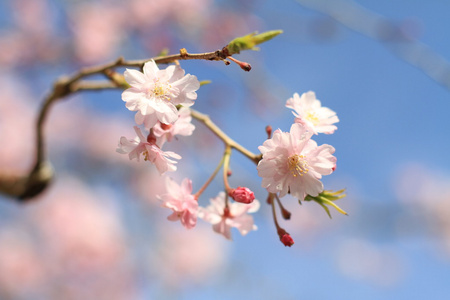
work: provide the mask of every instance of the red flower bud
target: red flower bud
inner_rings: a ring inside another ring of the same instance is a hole
[[[162,129],[165,130],[169,130],[172,126],[172,124],[170,124],[160,123]]]
[[[235,189],[231,189],[229,192],[229,195],[237,202],[243,203],[246,204],[252,203],[255,198],[254,193],[249,189],[245,187],[239,187]]]
[[[150,131],[150,132],[147,137],[147,142],[151,144],[156,144],[156,139],[157,141],[155,134],[154,136],[153,131]]]
[[[272,132],[272,127],[269,125],[267,125],[265,129],[269,139],[271,138]]]
[[[286,246],[291,247],[294,243],[294,241],[291,236],[287,233],[286,233],[280,238],[282,239],[280,239],[282,243]]]

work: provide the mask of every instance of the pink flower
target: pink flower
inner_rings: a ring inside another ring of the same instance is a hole
[[[338,128],[333,124],[339,122],[339,120],[334,111],[326,107],[322,107],[320,101],[316,97],[314,92],[310,91],[306,93],[303,93],[301,97],[296,92],[293,96],[293,98],[288,99],[286,103],[286,107],[296,110],[292,113],[296,116],[295,122],[303,125],[316,134],[320,133],[331,134]]]
[[[171,178],[167,177],[166,180],[166,189],[167,193],[157,197],[163,201],[162,206],[172,209],[173,213],[168,217],[168,220],[173,221],[180,220],[183,226],[189,229],[195,227],[197,221],[197,217],[198,203],[196,199],[192,194],[192,183],[190,179],[186,178],[182,181],[181,185],[176,184]]]
[[[125,137],[121,137],[118,147],[116,151],[122,154],[129,154],[130,160],[135,159],[140,162],[140,155],[143,155],[145,161],[149,161],[153,163],[161,174],[163,174],[167,171],[176,171],[177,167],[175,165],[177,162],[171,159],[181,159],[181,156],[173,152],[169,151],[164,152],[160,148],[154,141],[148,142],[138,127],[134,125],[134,129],[137,135],[136,139],[129,140]]]
[[[258,175],[262,177],[262,186],[272,193],[280,193],[280,197],[285,196],[288,192],[298,199],[303,200],[307,194],[312,196],[316,196],[323,191],[323,185],[320,180],[322,176],[331,174],[336,164],[336,158],[332,155],[335,151],[334,146],[326,145],[317,146],[316,142],[310,139],[312,135],[303,125],[295,123],[291,127],[290,132],[282,132],[279,129],[275,131],[272,138],[267,140],[258,149],[262,152],[263,156],[257,167]]]
[[[187,136],[191,136],[195,128],[195,127],[191,122],[192,119],[189,108],[183,107],[178,111],[178,119],[172,124],[166,124],[159,122],[152,128],[153,132],[156,137],[160,138],[162,144],[166,142],[166,141],[170,142],[176,135]]]
[[[144,124],[146,129],[150,129],[159,121],[165,124],[173,124],[178,118],[178,112],[176,106],[181,104],[185,106],[189,106],[193,105],[197,95],[195,91],[199,89],[200,85],[197,77],[189,74],[185,75],[185,71],[179,65],[172,65],[163,70],[159,70],[155,62],[152,60],[144,64],[143,73],[132,69],[127,69],[124,74],[126,80],[132,87],[122,92],[122,98],[126,103],[126,107],[132,111],[137,111],[135,118],[137,124]]]
[[[207,208],[200,207],[198,216],[204,220],[212,224],[214,231],[223,235],[227,238],[231,240],[231,227],[236,227],[242,235],[246,235],[250,230],[257,230],[257,226],[254,224],[253,217],[247,214],[255,212],[259,209],[260,205],[259,201],[255,200],[250,204],[243,204],[235,202],[228,204],[228,208],[225,208],[225,192],[220,192],[217,197],[210,200],[211,204]]]
[[[245,187],[239,187],[235,189],[231,189],[229,192],[229,196],[230,196],[237,202],[238,202],[246,204],[252,203],[255,198],[254,193],[249,189]]]

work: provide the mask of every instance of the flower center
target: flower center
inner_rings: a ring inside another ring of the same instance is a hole
[[[148,93],[150,97],[151,96],[160,99],[170,101],[171,99],[170,97],[171,93],[170,93],[172,88],[170,84],[166,83],[160,83],[159,80],[156,80],[154,84],[153,89],[149,89]]]
[[[319,119],[316,112],[310,111],[309,110],[306,114],[305,119],[309,121],[314,125],[317,126],[319,123]]]
[[[291,156],[288,159],[288,163],[289,169],[291,173],[294,177],[301,176],[305,175],[304,174],[308,173],[309,169],[308,168],[309,166],[305,158],[305,156],[296,154]]]

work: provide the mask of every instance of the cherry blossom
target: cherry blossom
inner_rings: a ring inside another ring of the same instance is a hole
[[[294,110],[293,114],[296,115],[295,122],[302,124],[315,134],[322,133],[331,134],[338,128],[333,124],[339,122],[339,120],[334,111],[326,107],[322,107],[320,100],[316,99],[315,93],[311,91],[304,93],[300,97],[298,93],[295,93],[292,98],[288,99],[285,106]]]
[[[220,192],[217,197],[210,199],[211,204],[207,208],[200,207],[198,217],[199,217],[213,225],[213,230],[218,233],[224,235],[226,238],[231,240],[231,227],[234,227],[238,229],[242,235],[246,235],[252,230],[257,230],[257,226],[254,223],[253,217],[247,214],[259,211],[260,204],[258,200],[254,200],[251,204],[244,204],[235,202],[231,203],[228,203],[228,209],[225,205],[225,192]]]
[[[275,131],[272,138],[267,140],[258,149],[262,152],[263,156],[257,167],[258,175],[262,177],[262,186],[272,193],[280,193],[279,196],[282,197],[289,193],[298,199],[303,200],[307,194],[313,196],[317,196],[325,188],[320,180],[322,176],[331,174],[336,164],[336,158],[332,155],[335,151],[334,147],[326,144],[318,146],[316,142],[311,139],[312,133],[307,130],[303,125],[296,123],[291,126],[290,132],[283,132],[279,129]]]
[[[178,118],[178,111],[176,106],[181,104],[188,107],[193,105],[197,95],[195,91],[199,89],[200,85],[196,76],[189,74],[185,75],[185,71],[178,65],[172,65],[163,70],[159,69],[155,62],[152,60],[144,64],[143,73],[136,70],[128,69],[124,72],[125,80],[132,86],[122,93],[122,98],[126,103],[126,107],[132,111],[136,111],[135,120],[137,124],[144,124],[145,128],[149,129],[155,125],[158,121],[165,124],[173,124]]]
[[[134,129],[137,135],[136,139],[129,140],[125,137],[121,137],[118,147],[116,151],[122,154],[128,154],[130,159],[130,160],[135,159],[140,162],[140,157],[141,153],[144,156],[144,160],[154,163],[160,174],[164,174],[167,171],[176,171],[177,167],[175,165],[177,162],[171,159],[181,159],[181,156],[173,152],[169,151],[162,151],[158,145],[158,141],[152,141],[154,140],[147,141],[147,140],[142,133],[140,128],[134,125]]]
[[[166,141],[170,142],[176,135],[187,136],[191,136],[195,128],[195,127],[191,122],[192,119],[189,108],[183,107],[178,111],[178,119],[172,124],[165,124],[157,121],[156,125],[151,129],[156,137],[160,138],[161,143],[165,143]]]
[[[166,189],[167,193],[157,197],[163,201],[162,206],[172,209],[173,213],[169,216],[168,215],[168,220],[172,221],[176,221],[180,220],[183,226],[189,229],[195,227],[197,221],[197,217],[198,203],[196,199],[192,194],[192,183],[190,179],[186,178],[182,181],[181,185],[179,185],[172,180],[171,178],[167,177],[166,180]]]

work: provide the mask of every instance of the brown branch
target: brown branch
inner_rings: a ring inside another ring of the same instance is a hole
[[[191,116],[201,122],[211,130],[217,137],[223,141],[225,145],[235,149],[240,152],[256,164],[260,161],[262,157],[261,154],[255,154],[248,150],[244,147],[235,141],[223,132],[215,123],[211,121],[210,117],[207,115],[191,109]]]
[[[53,177],[53,170],[49,162],[45,156],[46,150],[43,129],[46,120],[50,110],[54,103],[63,98],[80,91],[89,90],[99,90],[117,88],[124,88],[111,74],[112,70],[121,67],[137,67],[142,69],[145,63],[152,59],[126,61],[121,57],[110,63],[98,66],[84,68],[73,75],[68,77],[66,76],[60,78],[54,83],[53,88],[42,104],[37,120],[36,127],[36,153],[34,165],[28,174],[21,175],[5,174],[0,173],[0,192],[7,195],[20,200],[28,199],[37,195],[45,189],[51,181]],[[224,47],[223,49],[212,52],[192,54],[188,53],[185,49],[181,49],[179,54],[163,56],[152,58],[156,63],[162,64],[166,64],[181,60],[200,60],[223,61],[228,55],[228,50]],[[109,81],[86,81],[81,79],[97,74],[103,74]]]

